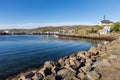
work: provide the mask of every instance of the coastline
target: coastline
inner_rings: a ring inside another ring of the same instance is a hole
[[[47,61],[39,68],[35,69],[27,70],[24,72],[20,72],[19,74],[6,78],[6,80],[49,80],[64,80],[62,79],[69,80],[103,80],[115,80],[120,79],[119,75],[118,71],[120,71],[120,59],[119,61],[120,54],[118,54],[120,50],[120,39],[116,39],[111,42],[103,44],[96,46],[91,47],[88,51],[81,51],[71,55],[61,58],[56,61]],[[117,74],[115,74],[119,76],[115,77],[117,76],[112,76],[111,77],[110,79],[109,75],[114,75],[117,71]],[[112,70],[112,71],[114,73],[109,73],[111,72],[108,72]],[[114,62],[115,61],[117,62]]]
[[[99,40],[112,41],[118,38],[116,37],[118,36],[108,35],[85,35],[71,34],[63,34],[49,33],[37,33],[31,34],[21,33],[17,33],[15,34],[0,34],[1,35],[53,35],[61,37],[65,37],[78,38],[92,40]]]
[[[85,35],[71,34],[54,34],[59,36],[62,37],[60,36],[64,37],[68,37],[79,38],[87,39],[96,40],[101,40],[112,41],[118,38],[108,35]]]

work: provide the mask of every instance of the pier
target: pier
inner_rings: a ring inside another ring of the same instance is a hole
[[[101,40],[112,41],[116,39],[116,37],[110,36],[102,36],[104,35],[98,36],[93,36],[81,35],[68,34],[55,34],[55,35],[67,37],[72,37],[79,38],[88,39],[97,40]]]

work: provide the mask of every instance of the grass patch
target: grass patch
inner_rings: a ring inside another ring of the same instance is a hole
[[[114,46],[113,49],[114,50],[120,49],[120,46]]]
[[[101,57],[112,56],[114,54],[110,53],[101,53],[99,56]]]
[[[113,67],[113,69],[118,70],[120,70],[120,67]]]

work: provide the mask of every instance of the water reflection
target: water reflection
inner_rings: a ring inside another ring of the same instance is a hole
[[[59,37],[55,35],[4,35],[6,36],[1,35],[0,38],[0,71],[0,79],[1,79],[7,75],[23,70],[27,68],[42,64],[44,62],[48,60],[55,60],[59,58],[76,52],[80,50],[87,50],[92,46],[97,44],[95,43],[90,41],[86,41],[78,39]]]

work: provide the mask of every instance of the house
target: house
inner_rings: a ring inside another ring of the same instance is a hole
[[[6,35],[11,33],[7,30],[3,31],[5,30],[1,30],[0,33],[0,35]]]
[[[9,31],[7,30],[4,31],[5,34],[9,34]]]
[[[110,34],[111,30],[111,26],[105,26],[103,29],[98,31],[99,34]]]
[[[106,20],[106,17],[104,15],[102,22],[101,20],[98,24],[102,26],[106,26],[114,24],[113,23],[113,22],[109,20]]]

